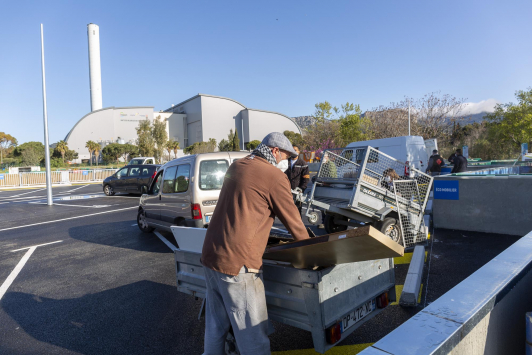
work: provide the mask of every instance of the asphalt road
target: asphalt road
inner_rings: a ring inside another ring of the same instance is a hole
[[[173,253],[155,234],[143,234],[136,226],[136,211],[139,197],[127,195],[103,196],[100,184],[54,188],[54,206],[47,206],[45,190],[0,191],[0,354],[201,354],[203,350],[204,323],[197,318],[202,301],[177,292]],[[438,297],[464,279],[515,241],[518,237],[437,230],[429,243],[421,305],[415,308],[389,307],[380,315],[365,323],[340,345],[372,343],[380,339]],[[313,348],[310,333],[274,322],[276,331],[271,337],[272,352]],[[396,265],[396,284],[403,285],[409,264]],[[9,276],[22,264],[20,271],[14,278]],[[164,233],[170,242],[175,243],[172,237]],[[4,295],[1,288],[9,285]],[[318,235],[325,232],[314,228]]]

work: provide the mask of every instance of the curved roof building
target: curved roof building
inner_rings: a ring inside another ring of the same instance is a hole
[[[196,142],[207,141],[213,137],[218,143],[223,139],[227,139],[230,129],[237,130],[243,150],[246,143],[255,140],[260,140],[269,133],[275,131],[282,132],[286,130],[301,133],[300,127],[288,116],[274,112],[249,108],[234,100],[227,98],[203,94],[199,94],[191,98],[160,112],[154,112],[152,106],[130,107],[109,107],[94,111],[81,118],[68,133],[65,139],[70,149],[75,150],[79,156],[78,160],[89,159],[89,153],[85,146],[87,141],[91,140],[100,143],[102,147],[112,142],[129,143],[135,143],[137,136],[136,129],[139,121],[147,119],[152,120],[158,116],[167,120],[167,128],[168,136],[179,142],[182,149]]]

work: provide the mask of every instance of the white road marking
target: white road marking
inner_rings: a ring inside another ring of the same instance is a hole
[[[8,277],[0,287],[0,300],[1,300],[7,290],[21,271],[23,267],[29,259],[29,258],[35,250],[38,247],[31,247],[28,251],[19,262],[16,266],[14,270],[12,271]]]
[[[59,222],[69,220],[82,218],[101,214],[108,213],[123,211],[133,209],[138,209],[138,206],[133,206],[135,207],[131,207],[114,210],[95,213],[79,216],[72,217],[61,219],[56,220],[37,223],[20,226],[1,229],[0,228],[0,232],[22,228],[34,226],[47,224]]]
[[[12,196],[9,197],[17,197],[28,194],[41,191],[46,190],[46,188],[42,188],[44,189],[39,189],[33,190],[29,192],[24,193]]]
[[[29,249],[13,270],[4,282],[0,287],[0,301],[10,286],[18,275],[37,247],[62,242],[62,241],[58,241],[32,246],[11,251],[14,252],[22,250]]]
[[[41,244],[27,247],[22,248],[14,250],[10,251],[12,252],[15,252],[31,248],[34,248],[47,245],[63,242],[63,240],[58,240],[60,241],[57,241],[46,243]]]
[[[7,204],[11,202],[9,202],[0,202],[0,204]]]
[[[88,183],[87,185],[81,186],[77,188],[71,190],[65,191],[65,192],[69,193],[73,191],[75,191],[84,187],[89,186]]]
[[[101,208],[110,207],[113,205],[93,205],[89,206],[81,205],[75,205],[59,203],[54,203],[55,206],[65,206],[74,207],[93,208]],[[46,205],[48,203],[42,202],[27,202],[30,204],[42,204]]]
[[[137,226],[137,224],[133,224],[132,226]]]
[[[171,243],[163,236],[158,232],[156,231],[152,232],[162,241],[173,251],[177,250],[178,248],[176,247]]]

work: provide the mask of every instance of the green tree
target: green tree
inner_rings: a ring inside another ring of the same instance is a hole
[[[497,135],[501,138],[503,142],[509,142],[517,148],[523,143],[528,143],[532,141],[532,88],[528,88],[528,91],[519,90],[515,94],[517,100],[517,104],[511,103],[496,105],[494,112],[486,115],[486,118],[490,123],[489,127],[492,135]]]
[[[246,148],[249,150],[253,150],[257,148],[260,143],[261,145],[261,141],[257,140],[252,140],[254,141],[249,142],[246,144]],[[285,132],[287,132],[286,130]]]
[[[168,157],[170,161],[171,159],[171,152],[172,152],[174,148],[175,141],[172,137],[172,139],[170,139],[166,142],[165,149],[166,149],[168,153]]]
[[[238,137],[238,133],[233,133],[233,129],[230,129],[227,140],[223,139],[222,140],[218,145],[219,152],[220,151],[240,151],[240,143]]]
[[[302,149],[304,144],[304,142],[303,138],[301,134],[286,130],[282,133],[288,138],[292,145],[296,145],[300,147],[300,149]]]
[[[138,127],[137,125],[136,129],[137,133],[137,138],[136,142],[139,150],[139,154],[142,156],[153,156],[155,149],[155,142],[154,138],[152,134],[152,126],[150,120],[146,118],[146,120],[139,121]]]
[[[237,133],[236,129],[233,138],[232,151],[240,151],[240,143],[238,135],[238,131]]]
[[[97,143],[94,147],[94,152],[96,159],[96,164],[98,167],[99,160],[101,149],[101,145]]]
[[[57,150],[61,155],[63,163],[64,163],[65,159],[65,154],[68,150],[68,146],[67,143],[62,140],[56,144],[55,150]]]
[[[172,148],[174,152],[174,158],[177,158],[177,152],[180,148],[180,145],[178,141],[173,141],[172,146]]]
[[[138,154],[138,147],[132,144],[127,143],[122,145],[122,157],[124,160],[126,162],[132,158],[137,156]]]
[[[161,119],[161,116],[157,116],[153,122],[152,129],[152,133],[153,139],[156,145],[155,150],[155,157],[158,162],[161,163],[163,158],[164,152],[166,147],[166,143],[168,139],[168,136],[166,130],[166,119]]]
[[[111,143],[106,146],[102,149],[102,154],[104,158],[104,160],[108,161],[112,159],[114,161],[119,162],[119,158],[123,155],[124,148],[122,144],[115,143]]]
[[[362,113],[360,106],[347,102],[346,105],[341,105],[341,113],[339,117],[339,131],[343,146],[353,142],[363,141],[369,139],[369,129],[370,123],[368,119],[361,117]]]
[[[91,140],[90,140],[86,142],[86,144],[85,148],[87,148],[90,154],[90,160],[89,158],[90,164],[91,167],[92,165],[92,160],[93,154],[95,150],[95,146],[99,144]]]
[[[197,154],[214,152],[216,148],[216,141],[214,138],[210,138],[208,142],[197,142],[189,146],[184,149],[184,153],[189,154],[193,154],[191,155]]]
[[[30,160],[35,163],[35,156],[38,156],[38,160],[37,164],[30,164],[33,165],[40,165],[44,160],[45,150],[44,145],[40,142],[31,141],[22,144],[15,147],[12,152],[12,156],[16,159],[21,163],[24,161],[28,162]],[[27,150],[32,152],[24,154]],[[26,159],[23,157],[26,156]]]
[[[38,150],[31,148],[23,150],[21,155],[22,161],[22,165],[25,166],[39,166],[41,162],[42,158],[40,153]]]
[[[17,142],[16,138],[4,132],[0,132],[0,163],[3,163],[3,158],[8,152],[12,148],[17,146],[18,142]]]

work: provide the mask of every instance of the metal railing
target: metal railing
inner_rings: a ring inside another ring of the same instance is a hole
[[[52,184],[61,184],[91,182],[95,182],[102,181],[106,178],[114,174],[118,169],[96,169],[94,170],[81,170],[59,171],[55,171],[51,172],[51,178]],[[18,187],[40,185],[46,185],[46,177],[45,172],[23,172],[25,173],[11,174],[0,174],[0,188],[5,187]]]

